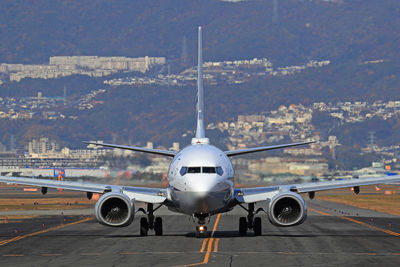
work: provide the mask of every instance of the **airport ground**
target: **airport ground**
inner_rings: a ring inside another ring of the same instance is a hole
[[[166,209],[160,209],[158,215],[164,218],[164,236],[155,236],[151,233],[146,237],[139,237],[139,215],[130,226],[123,228],[112,228],[100,225],[93,218],[93,208],[83,207],[63,209],[45,209],[29,210],[27,205],[25,209],[15,210],[0,210],[0,217],[4,219],[0,224],[0,261],[2,266],[90,266],[194,266],[207,264],[213,266],[399,266],[400,262],[400,216],[318,199],[307,200],[309,210],[306,222],[296,227],[282,228],[271,226],[266,215],[261,215],[263,222],[263,235],[256,237],[250,232],[244,237],[237,235],[239,217],[246,214],[241,208],[236,208],[229,213],[213,217],[208,226],[209,238],[196,238],[194,234],[194,225],[189,217],[172,213]],[[42,200],[39,192],[24,192],[18,187],[2,187],[0,191],[0,200],[10,199],[10,192],[14,199]],[[73,202],[83,194],[62,192],[64,201],[72,200],[72,206],[81,204]],[[61,199],[60,194],[51,190],[45,199]],[[375,193],[371,187],[370,191],[365,190],[366,195],[374,194],[384,196],[383,192]],[[347,190],[338,191],[338,197],[349,195]],[[391,205],[400,205],[395,198]],[[326,195],[333,196],[328,191]],[[3,221],[8,216],[8,222]]]

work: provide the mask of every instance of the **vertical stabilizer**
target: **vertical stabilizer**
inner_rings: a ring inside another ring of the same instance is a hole
[[[197,103],[197,121],[196,138],[204,138],[205,136],[204,123],[204,99],[203,78],[203,70],[202,49],[202,30],[200,26],[198,29],[198,70],[197,85],[198,89],[197,96],[198,96]]]
[[[198,70],[197,85],[198,89],[197,96],[198,97],[197,102],[197,122],[196,135],[194,139],[193,138],[192,143],[208,143],[208,139],[206,138],[205,138],[204,115],[204,100],[203,77],[203,70],[202,47],[202,30],[201,25],[198,29]]]

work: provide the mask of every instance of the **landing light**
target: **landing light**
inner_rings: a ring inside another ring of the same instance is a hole
[[[206,228],[202,225],[200,226],[199,227],[199,231],[204,231],[205,229]]]

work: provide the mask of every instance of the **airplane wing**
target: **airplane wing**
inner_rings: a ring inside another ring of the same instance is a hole
[[[313,182],[301,184],[289,185],[290,190],[299,193],[303,193],[321,191],[333,189],[346,188],[350,187],[368,185],[385,184],[395,182],[400,182],[400,175],[386,176],[385,174],[384,176],[365,178],[354,179],[340,180],[321,182]]]
[[[50,188],[59,188],[69,190],[97,193],[101,194],[113,191],[123,193],[131,199],[138,201],[156,204],[157,203],[163,203],[166,199],[166,189],[162,188],[156,188],[138,187],[100,184],[84,182],[70,181],[62,181],[46,179],[27,178],[17,177],[0,176],[0,183],[4,183],[35,186]]]
[[[277,186],[260,187],[246,188],[237,188],[235,191],[235,196],[239,203],[251,203],[268,200],[280,192],[290,191],[300,193],[314,192],[334,189],[355,187],[356,186],[370,185],[383,184],[391,184],[396,182],[400,182],[400,175],[396,175],[392,176],[383,176],[367,178],[340,180],[321,182],[314,182],[299,184],[293,184]]]
[[[103,143],[93,142],[89,142],[85,141],[82,143],[100,146],[108,147],[113,148],[117,148],[127,150],[137,151],[141,152],[154,154],[173,157],[177,154],[177,152],[168,150],[163,150],[146,148],[142,147],[128,146],[112,144]]]
[[[271,146],[267,146],[251,148],[237,150],[227,151],[224,152],[228,157],[233,156],[241,155],[251,153],[264,151],[278,149],[284,148],[297,146],[309,144],[317,142],[315,141],[310,141],[308,142],[303,142],[287,144],[275,145]]]

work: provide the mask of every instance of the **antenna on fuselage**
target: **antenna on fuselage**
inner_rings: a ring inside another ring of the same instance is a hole
[[[208,144],[209,142],[208,138],[205,137],[204,118],[204,99],[203,76],[203,70],[202,47],[202,29],[199,25],[198,32],[198,63],[197,74],[198,72],[197,81],[197,90],[198,88],[197,97],[198,97],[197,102],[197,121],[196,136],[192,140],[192,144]]]

